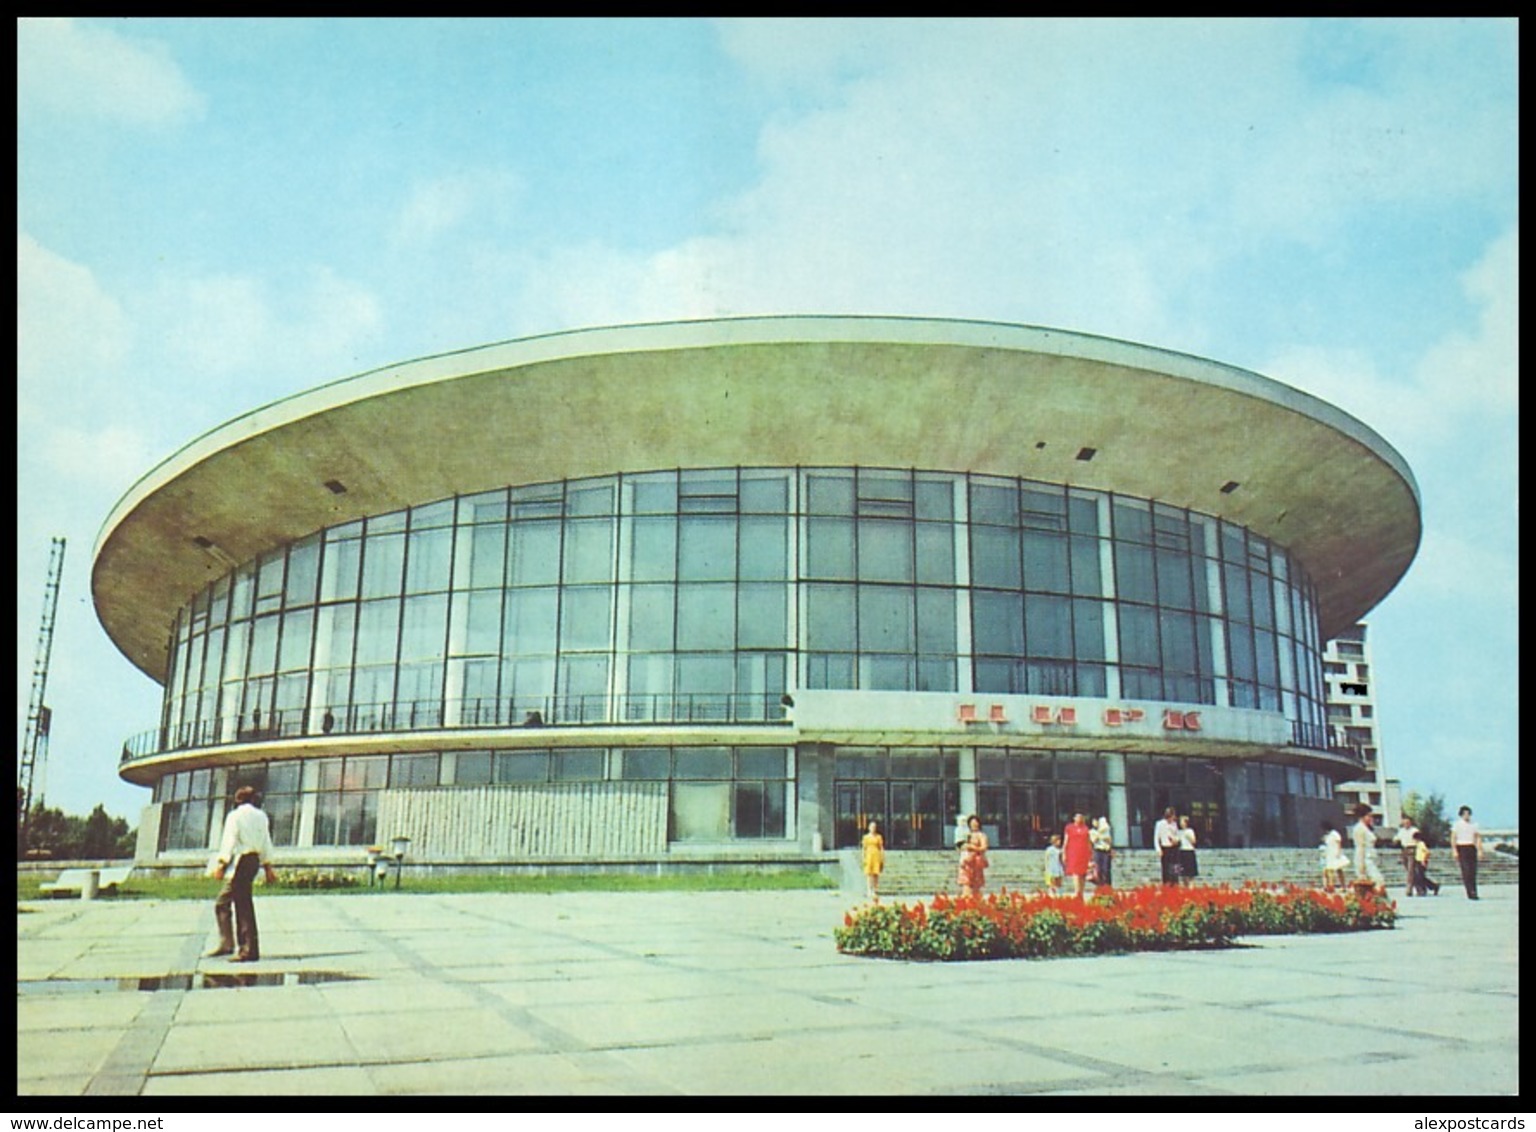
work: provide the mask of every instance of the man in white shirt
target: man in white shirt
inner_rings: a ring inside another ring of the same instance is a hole
[[[1400,849],[1400,855],[1408,885],[1408,895],[1414,895],[1415,863],[1416,842],[1418,831],[1411,818],[1405,814],[1400,820],[1400,827],[1394,838]]]
[[[1155,824],[1153,832],[1153,844],[1159,850],[1163,884],[1178,886],[1179,880],[1177,869],[1180,845],[1176,809],[1170,807],[1165,810],[1164,817]]]
[[[1477,864],[1484,856],[1479,828],[1472,820],[1472,809],[1466,805],[1459,809],[1458,820],[1452,825],[1451,842],[1457,858],[1467,896],[1472,900],[1479,899],[1477,891]]]
[[[275,883],[276,875],[270,862],[273,850],[268,816],[253,804],[255,789],[242,785],[235,794],[236,807],[226,816],[215,876],[226,880],[215,902],[215,915],[220,939],[216,948],[206,953],[208,957],[230,955],[235,963],[259,960],[259,942],[252,890],[257,870],[263,869],[268,883]]]

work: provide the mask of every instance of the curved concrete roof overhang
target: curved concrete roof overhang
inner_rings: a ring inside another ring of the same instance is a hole
[[[1224,517],[1288,547],[1302,559],[1319,590],[1322,633],[1331,637],[1365,614],[1393,588],[1415,556],[1421,533],[1419,491],[1405,460],[1369,427],[1321,400],[1257,374],[1184,354],[1089,335],[1037,327],[948,320],[831,316],[749,318],[626,326],[540,336],[417,360],[341,380],[256,409],[194,440],[143,477],[114,508],[97,540],[91,584],[98,615],[115,644],[145,673],[163,682],[168,632],[178,609],[203,585],[269,549],[329,525],[454,495],[519,483],[688,466],[867,465],[994,473],[1124,492]]]

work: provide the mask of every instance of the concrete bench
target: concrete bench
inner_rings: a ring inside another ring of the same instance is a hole
[[[92,872],[98,873],[97,893],[114,890],[128,879],[132,871],[132,866],[95,869],[77,868],[63,870],[56,880],[39,885],[39,892],[50,897],[62,894],[79,894],[83,892]]]

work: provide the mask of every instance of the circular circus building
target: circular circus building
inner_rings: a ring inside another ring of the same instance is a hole
[[[100,620],[123,654],[165,688],[159,726],[123,745],[121,777],[154,790],[141,825],[140,860],[187,864],[204,858],[238,784],[261,789],[282,860],[357,863],[369,846],[409,836],[411,861],[444,866],[629,867],[822,860],[879,818],[890,848],[947,847],[957,813],[979,813],[997,848],[1037,848],[1075,812],[1109,815],[1119,844],[1144,848],[1165,805],[1191,815],[1206,846],[1312,845],[1319,819],[1339,815],[1332,785],[1361,775],[1360,755],[1334,742],[1325,717],[1322,645],[1381,601],[1408,569],[1421,537],[1419,493],[1406,461],[1368,427],[1325,402],[1248,371],[1146,346],[1045,328],[927,319],[780,317],[626,326],[543,336],[414,361],[323,386],[250,412],[194,441],[138,482],[109,516],[95,550],[92,591]]]

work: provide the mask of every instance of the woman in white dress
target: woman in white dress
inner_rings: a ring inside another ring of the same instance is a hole
[[[1341,834],[1331,821],[1323,820],[1321,824],[1324,834],[1320,848],[1325,891],[1331,891],[1347,887],[1346,873],[1349,867],[1349,859],[1342,849],[1343,839]]]
[[[1183,884],[1190,884],[1198,875],[1198,869],[1196,849],[1197,837],[1196,832],[1191,825],[1188,815],[1180,816],[1178,830],[1180,875]]]
[[[1385,880],[1377,858],[1376,837],[1374,830],[1374,816],[1368,804],[1362,803],[1356,806],[1357,823],[1352,830],[1352,838],[1355,851],[1355,873],[1357,885],[1369,884],[1377,893],[1385,894]]]

